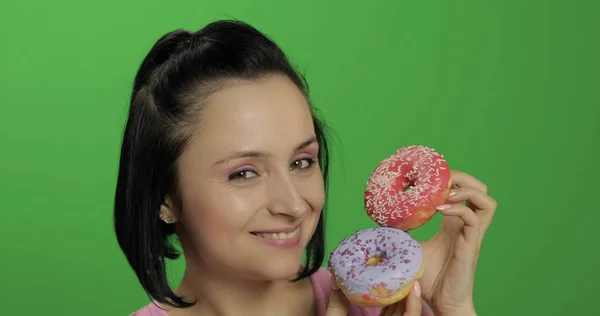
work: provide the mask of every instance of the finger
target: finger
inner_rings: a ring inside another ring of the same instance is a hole
[[[413,288],[407,297],[396,305],[396,309],[392,315],[395,316],[420,316],[422,307],[421,298],[421,292],[420,285],[418,281],[416,281],[413,286]]]
[[[460,188],[452,189],[447,199],[450,202],[457,203],[463,201],[469,201],[475,206],[476,210],[492,210],[496,208],[496,201],[491,197],[486,194],[482,191],[476,188],[472,187],[462,187]]]
[[[420,316],[422,307],[421,300],[420,285],[418,281],[416,281],[413,290],[409,295],[407,300],[406,307],[406,311],[401,315],[406,316]]]
[[[335,277],[332,273],[332,282],[331,280],[332,289],[330,293],[329,298],[327,309],[326,316],[347,316],[348,312],[349,312],[348,307],[348,300],[341,290],[338,287],[335,280]]]
[[[474,188],[470,187],[463,187],[465,188],[453,189],[448,198],[448,202],[454,202],[467,201],[466,206],[472,209],[480,219],[480,240],[483,238],[493,219],[497,206],[497,202],[493,198]]]
[[[451,173],[451,180],[452,184],[462,188],[463,187],[472,187],[477,189],[487,194],[488,190],[487,186],[481,181],[469,174],[459,171],[453,170]]]
[[[474,211],[465,205],[461,204],[444,204],[437,207],[437,210],[441,213],[446,217],[455,218],[459,218],[462,220],[463,224],[462,230],[466,241],[473,244],[476,244],[478,240],[480,231],[480,218],[476,215]]]

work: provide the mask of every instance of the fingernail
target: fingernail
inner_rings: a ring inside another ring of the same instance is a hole
[[[439,211],[443,211],[448,210],[451,208],[451,205],[447,204],[442,204],[444,205],[440,205],[435,208]]]
[[[332,289],[337,291],[338,289],[339,291],[339,287],[338,287],[336,282],[334,280],[331,285]]]
[[[454,189],[452,189],[451,191],[450,189],[449,196],[450,197],[454,197],[458,195],[458,191]]]
[[[339,291],[339,287],[337,285],[336,279],[334,275],[332,273],[331,283],[331,287],[332,289],[337,291],[338,289]]]
[[[415,292],[415,294],[419,297],[421,297],[421,289],[420,284],[417,280],[414,284],[413,288]]]

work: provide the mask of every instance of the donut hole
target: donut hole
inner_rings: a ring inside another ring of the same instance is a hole
[[[417,185],[418,175],[419,171],[414,167],[412,169],[407,172],[403,178],[403,186],[404,192],[410,192],[410,191],[414,190]]]
[[[412,191],[417,189],[418,185],[417,181],[415,180],[408,180],[404,186],[403,186],[405,194],[406,193],[408,193]]]
[[[381,263],[385,260],[385,257],[381,256],[375,256],[368,258],[368,259],[366,263],[367,266],[375,266]]]

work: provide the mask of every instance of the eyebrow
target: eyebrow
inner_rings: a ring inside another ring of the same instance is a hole
[[[235,159],[246,158],[265,158],[271,156],[271,154],[263,152],[257,151],[250,150],[246,151],[240,151],[233,154],[224,159],[217,161],[214,165],[221,164]],[[315,136],[311,136],[311,137],[301,143],[295,148],[295,152],[299,151],[317,142],[317,138]]]

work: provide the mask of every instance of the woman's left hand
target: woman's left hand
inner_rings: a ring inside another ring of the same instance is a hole
[[[420,282],[423,298],[431,304],[437,315],[444,316],[453,316],[458,315],[465,316],[476,315],[473,303],[473,291],[474,277],[480,249],[484,235],[490,225],[496,209],[497,203],[493,198],[487,195],[487,187],[482,182],[463,172],[452,171],[452,190],[446,204],[437,207],[444,217],[441,227],[437,234],[429,240],[422,242],[426,272]]]

